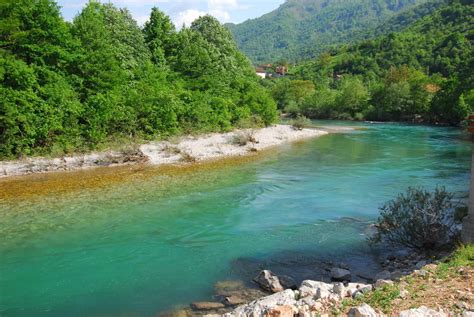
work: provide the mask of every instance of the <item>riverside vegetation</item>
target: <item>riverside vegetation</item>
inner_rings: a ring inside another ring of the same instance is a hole
[[[119,9],[110,4],[104,4],[91,0],[70,24],[61,17],[58,5],[53,0],[5,0],[0,2],[0,105],[0,159],[42,154],[61,155],[76,151],[92,150],[108,143],[126,143],[132,140],[144,140],[194,132],[222,131],[250,120],[262,126],[272,123],[276,118],[275,102],[260,85],[250,62],[237,48],[229,31],[211,16],[203,16],[178,32],[167,15],[154,8],[148,21],[141,30],[127,9]]]

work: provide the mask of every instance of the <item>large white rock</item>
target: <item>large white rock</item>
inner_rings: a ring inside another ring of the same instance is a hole
[[[401,317],[446,317],[449,316],[445,313],[441,311],[437,311],[426,307],[425,306],[421,306],[421,307],[414,309],[403,311],[398,315]]]
[[[363,304],[360,306],[351,308],[348,315],[350,317],[376,317],[378,316],[374,309],[368,305],[367,304]]]
[[[271,295],[252,302],[246,305],[240,306],[230,313],[229,313],[224,316],[231,317],[263,317],[265,313],[269,311],[273,308],[280,306],[292,306],[296,305],[296,299],[295,294],[293,290],[287,289],[287,290],[277,293]]]
[[[333,290],[333,285],[318,281],[306,280],[304,281],[303,281],[299,289],[301,299],[302,298],[310,296],[320,298],[329,292]]]

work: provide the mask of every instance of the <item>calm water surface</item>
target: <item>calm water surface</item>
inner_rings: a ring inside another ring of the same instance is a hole
[[[445,186],[459,197],[466,197],[469,180],[470,144],[463,133],[457,129],[381,124],[357,124],[366,128],[351,133],[335,134],[296,144],[284,146],[243,163],[206,165],[174,173],[153,169],[130,169],[119,181],[102,186],[94,185],[110,175],[78,173],[0,181],[0,316],[151,316],[195,300],[210,299],[215,281],[226,279],[247,279],[259,265],[274,265],[280,261],[291,263],[316,259],[370,262],[370,250],[365,241],[367,225],[377,217],[377,207],[409,186],[423,186],[431,189],[438,185]],[[61,191],[68,183],[67,178],[77,178],[78,186]]]

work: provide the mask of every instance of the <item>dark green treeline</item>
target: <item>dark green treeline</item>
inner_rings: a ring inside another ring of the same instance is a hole
[[[190,26],[177,31],[169,18],[156,8],[152,10],[150,19],[141,30],[127,10],[91,0],[71,23],[64,22],[58,6],[53,0],[0,0],[0,152],[0,157],[5,158],[39,154],[59,154],[92,149],[110,142],[159,138],[180,133],[219,131],[250,121],[263,125],[272,123],[276,118],[276,107],[274,101],[261,86],[248,59],[238,51],[229,31],[211,16],[201,17]]]

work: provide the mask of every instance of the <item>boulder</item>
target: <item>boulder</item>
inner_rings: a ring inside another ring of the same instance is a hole
[[[355,283],[348,283],[346,287],[345,288],[345,296],[348,297],[355,297],[358,293],[361,294],[361,295],[366,293],[372,291],[372,286],[367,284]]]
[[[391,278],[394,280],[399,280],[403,275],[401,271],[399,270],[397,270],[391,273]]]
[[[374,285],[375,290],[376,289],[381,288],[386,285],[393,285],[394,283],[393,281],[381,279],[377,279]]]
[[[263,317],[265,313],[270,309],[280,306],[293,306],[296,304],[295,291],[288,289],[287,290],[277,293],[271,295],[254,301],[250,303],[238,307],[230,313],[229,313],[224,316],[246,316]]]
[[[286,305],[284,306],[279,306],[272,308],[267,312],[266,312],[264,316],[267,317],[294,317],[294,314],[297,313],[297,312],[293,306]]]
[[[363,305],[356,307],[351,308],[348,315],[350,317],[376,317],[378,316],[374,309],[368,305],[367,304],[363,304]]]
[[[462,317],[474,317],[474,312],[472,311],[467,311],[463,312],[463,313]]]
[[[351,272],[348,270],[340,268],[333,268],[330,273],[331,275],[332,280],[339,281],[350,281],[351,279]]]
[[[322,282],[309,280],[304,280],[306,281],[303,281],[299,289],[300,297],[302,298],[310,296],[314,297],[321,298],[320,296],[325,294],[333,289],[333,285]]]
[[[195,302],[191,304],[191,308],[195,310],[214,310],[218,309],[225,308],[224,304],[217,302]]]
[[[284,275],[278,275],[277,277],[280,283],[280,284],[283,288],[284,289],[293,289],[293,290],[297,289],[297,285],[295,280],[292,277]]]
[[[383,271],[376,274],[374,280],[391,280],[392,277],[390,272],[386,270]]]
[[[437,311],[426,307],[424,306],[419,307],[421,308],[412,309],[404,311],[403,311],[398,315],[401,317],[447,317],[448,315],[441,311]]]
[[[257,283],[262,289],[276,293],[276,292],[280,292],[284,290],[284,288],[281,284],[279,278],[270,271],[268,270],[263,270],[253,279],[255,283]]]

